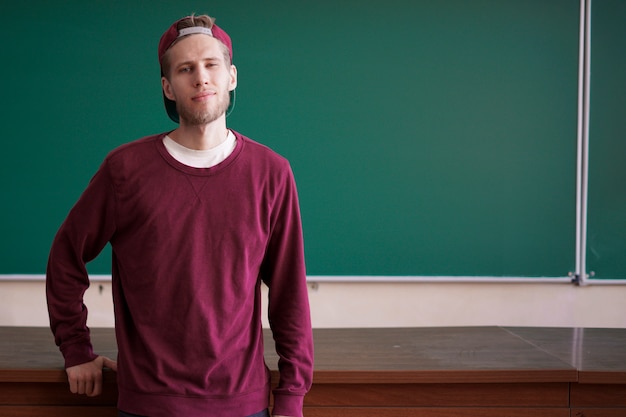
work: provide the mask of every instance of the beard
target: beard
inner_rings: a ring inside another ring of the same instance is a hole
[[[195,110],[183,105],[178,101],[176,101],[176,108],[181,120],[184,120],[187,125],[196,126],[209,124],[221,117],[226,111],[230,103],[230,92],[227,91],[214,105],[207,109]]]

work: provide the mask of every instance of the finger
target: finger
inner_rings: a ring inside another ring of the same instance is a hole
[[[93,377],[89,379],[85,385],[85,394],[89,397],[93,397],[94,394],[93,394],[96,382],[99,378],[97,376],[93,376]]]
[[[104,361],[104,366],[116,372],[117,372],[117,362],[110,359],[111,358],[103,357]]]
[[[88,396],[92,396],[92,394],[94,386],[93,379],[91,378],[89,378],[85,381],[84,386],[84,391],[83,393]]]
[[[77,389],[76,393],[82,395],[85,393],[85,381],[82,379],[78,379],[77,382]]]
[[[91,387],[91,391],[86,394],[91,397],[100,395],[102,391],[102,376],[100,375],[96,377],[95,378]]]
[[[70,392],[74,394],[77,394],[78,392],[78,383],[76,379],[74,378],[68,378],[69,382]]]

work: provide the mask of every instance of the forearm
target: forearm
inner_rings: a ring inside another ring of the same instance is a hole
[[[273,234],[267,250],[262,274],[269,289],[268,317],[275,343],[276,351],[279,357],[278,365],[280,378],[277,386],[274,390],[274,410],[275,416],[301,417],[305,395],[311,387],[313,372],[313,341],[305,266],[303,236],[297,194],[293,176],[289,174],[279,199],[280,203],[276,204],[277,210],[274,214]]]
[[[75,272],[68,276],[68,272],[63,270],[66,262],[62,261],[59,247],[63,243],[55,242],[51,254],[51,260],[48,265],[47,271],[46,290],[47,305],[51,329],[57,345],[60,349],[65,359],[65,368],[94,360],[96,356],[93,352],[87,322],[87,309],[83,302],[84,293],[89,286],[89,282],[86,270],[82,272]]]
[[[313,339],[307,289],[305,275],[291,275],[292,279],[282,285],[272,285],[269,290],[269,307],[268,316],[278,356],[279,382],[273,392],[274,396],[274,410],[276,415],[298,417],[302,416],[302,410],[305,396],[312,384],[313,368]]]
[[[83,296],[90,284],[86,264],[97,256],[109,240],[115,230],[114,213],[114,199],[108,174],[104,163],[70,212],[56,234],[52,244],[46,271],[46,295],[51,329],[55,337],[55,341],[66,359],[66,367],[92,361],[96,357],[92,350],[87,322],[87,309],[83,302]]]

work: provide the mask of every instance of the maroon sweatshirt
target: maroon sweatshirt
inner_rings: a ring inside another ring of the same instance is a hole
[[[89,285],[85,264],[96,257],[109,241],[112,247],[112,277],[118,351],[119,409],[135,414],[157,416],[247,416],[268,407],[270,379],[263,355],[260,284],[262,280],[269,288],[268,315],[279,358],[280,382],[274,393],[274,414],[301,417],[304,396],[312,383],[313,349],[300,215],[294,178],[288,161],[265,147],[235,132],[237,144],[229,158],[212,168],[192,168],[176,161],[163,146],[163,134],[147,137],[119,147],[109,154],[56,234],[52,247],[47,270],[47,294],[51,328],[68,367],[95,359],[86,322],[87,312],[82,296]]]

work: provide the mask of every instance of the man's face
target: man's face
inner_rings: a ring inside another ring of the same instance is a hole
[[[189,125],[201,125],[208,124],[223,116],[229,105],[229,92],[237,86],[237,77],[236,68],[225,61],[223,47],[218,40],[210,36],[202,34],[195,34],[182,39],[172,46],[168,52],[170,65],[169,77],[162,77],[163,90],[167,98],[176,102],[176,106],[182,123]]]

